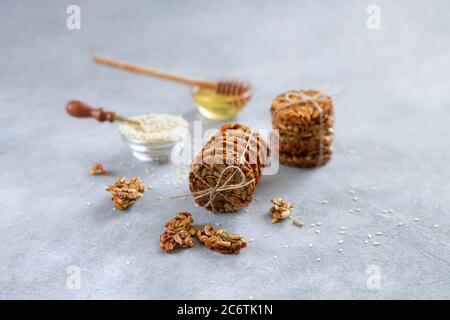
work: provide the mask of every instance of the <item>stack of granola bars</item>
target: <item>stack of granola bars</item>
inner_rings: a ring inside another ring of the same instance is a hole
[[[280,163],[293,166],[302,167],[312,167],[325,164],[331,157],[332,153],[333,130],[334,118],[332,98],[316,90],[293,90],[288,92],[278,95],[273,102],[271,108],[272,124],[273,128],[279,130],[279,157]]]
[[[235,212],[249,205],[253,198],[254,191],[260,180],[262,169],[268,164],[269,150],[267,144],[256,131],[244,125],[238,124],[224,124],[216,134],[212,136],[193,160],[189,177],[189,186],[196,203],[210,211],[223,212]]]

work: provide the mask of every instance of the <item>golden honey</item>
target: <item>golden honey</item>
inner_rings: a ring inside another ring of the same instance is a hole
[[[195,86],[192,91],[192,97],[195,102],[200,113],[206,118],[214,120],[229,120],[235,118],[238,113],[240,112],[251,97],[251,90],[249,90],[242,95],[236,96],[228,96],[217,94],[214,90],[208,89],[201,89]]]

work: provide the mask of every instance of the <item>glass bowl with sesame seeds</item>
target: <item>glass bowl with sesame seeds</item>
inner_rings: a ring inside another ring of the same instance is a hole
[[[157,164],[168,162],[174,152],[179,152],[183,147],[183,139],[189,134],[187,121],[180,116],[167,114],[149,114],[129,118],[132,120],[139,122],[140,126],[134,126],[124,122],[119,127],[119,132],[131,151],[134,157],[140,160]]]

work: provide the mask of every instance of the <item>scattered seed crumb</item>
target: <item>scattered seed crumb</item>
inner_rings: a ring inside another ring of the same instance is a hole
[[[311,224],[310,226],[311,228],[316,226],[316,224]]]
[[[278,258],[275,254],[275,256],[273,256],[273,259],[277,259]]]
[[[340,240],[339,239],[338,244],[342,244],[344,241],[345,240]]]
[[[284,245],[284,248],[289,248],[289,246],[288,245]]]
[[[417,217],[415,218],[414,219],[415,222],[419,222],[420,220],[421,219]]]
[[[368,244],[369,242],[369,240],[367,240],[363,241],[364,244]]]
[[[381,243],[376,241],[374,242],[373,243],[374,246],[379,246],[380,244]]]
[[[433,226],[434,228],[438,228],[441,227],[437,224],[434,224]]]
[[[393,209],[388,209],[389,214],[390,213],[394,213],[396,211]]]
[[[129,224],[127,221],[126,226],[130,226],[130,222]]]
[[[316,261],[317,262],[321,262],[321,258],[317,258]]]
[[[298,219],[293,218],[292,221],[293,224],[297,226],[301,227],[303,226],[303,222]]]
[[[382,212],[382,213],[386,213],[384,214],[388,213],[388,210],[387,209],[383,209]]]
[[[321,226],[322,223],[321,222],[317,222],[316,225],[317,226]]]
[[[313,244],[309,244],[308,247],[311,248],[313,247]]]
[[[248,213],[250,211],[247,209],[245,209],[244,212]]]
[[[369,239],[370,239],[374,236],[372,234],[368,234],[367,237]]]
[[[347,231],[346,230],[342,230],[338,233],[342,235],[343,235],[347,233]]]
[[[353,210],[351,209],[348,210],[349,213],[353,213]]]
[[[375,234],[376,236],[380,236],[384,234],[381,232],[376,232]]]
[[[358,197],[353,197],[352,201],[353,200],[354,201],[358,201]]]
[[[343,251],[342,247],[341,249],[340,247],[338,250],[339,253],[342,253]]]
[[[347,227],[343,226],[339,228],[341,229],[340,230],[346,231],[347,229]]]
[[[361,209],[360,208],[356,208],[355,211],[359,213],[361,212]]]
[[[318,229],[316,230],[315,231],[316,234],[320,234],[320,230]]]
[[[164,198],[162,196],[158,196],[158,199],[161,200]]]
[[[126,261],[126,264],[129,265],[130,265],[130,261]]]
[[[248,240],[250,241],[248,242],[254,242],[256,240],[252,238]]]
[[[350,194],[354,194],[355,192],[355,191],[351,189],[348,191]]]
[[[327,204],[329,202],[327,200],[323,200],[322,203],[323,204]]]
[[[404,224],[401,220],[398,224],[398,226],[403,226]]]

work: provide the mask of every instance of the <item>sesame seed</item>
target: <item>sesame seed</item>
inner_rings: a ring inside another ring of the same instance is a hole
[[[339,253],[342,253],[343,251],[342,247],[341,249],[340,247],[338,250]]]
[[[320,222],[317,222],[316,225],[319,226],[323,223]]]
[[[355,211],[359,213],[360,211],[361,213],[361,209],[360,208],[356,208]]]
[[[381,232],[376,232],[375,234],[376,236],[380,236],[384,234]]]
[[[90,202],[86,202],[86,206],[90,206],[92,204]]]
[[[352,197],[354,198],[351,200],[356,201],[358,200],[358,197]]]
[[[320,234],[320,230],[318,229],[316,230],[315,231],[316,234]]]
[[[278,258],[275,254],[275,256],[273,256],[273,259],[277,259]]]
[[[288,245],[284,245],[284,248],[289,248],[289,246]]]
[[[316,261],[316,262],[320,262],[321,260],[321,258],[317,258]]]
[[[265,238],[268,238],[270,236],[266,234],[262,236]]]
[[[398,224],[398,226],[403,226],[404,224],[401,220]]]
[[[351,189],[348,191],[350,194],[354,194],[355,192],[355,191]]]
[[[420,220],[421,219],[417,217],[415,218],[414,219],[415,222],[419,222]]]
[[[371,239],[373,236],[370,234],[368,234],[367,237],[369,239]]]
[[[250,241],[248,242],[254,242],[256,240],[252,238],[248,240]]]
[[[313,244],[309,244],[308,247],[311,248],[313,247]]]
[[[346,229],[347,231],[347,227],[342,226],[341,228],[340,226],[340,229],[345,231]]]
[[[393,213],[396,211],[393,209],[388,209],[389,213]]]
[[[338,244],[342,244],[344,241],[345,240],[340,240],[339,239]]]
[[[438,228],[441,227],[437,224],[434,224],[433,226],[434,228]]]
[[[383,209],[382,212],[382,213],[386,213],[384,214],[388,213],[388,210],[387,209]]]
[[[379,246],[380,244],[381,243],[376,241],[374,242],[373,243],[374,246]]]
[[[364,244],[368,244],[369,242],[369,240],[367,240],[363,241]]]
[[[315,224],[311,224],[310,227],[315,227],[317,225]]]
[[[342,230],[338,233],[342,235],[343,235],[347,233],[347,231],[346,230]]]
[[[161,200],[164,198],[162,196],[158,196],[158,199]]]
[[[353,210],[351,209],[348,210],[349,213],[353,213]]]
[[[322,203],[323,204],[327,204],[329,202],[327,200],[323,200]]]
[[[129,265],[130,265],[130,261],[126,261],[126,264]]]

